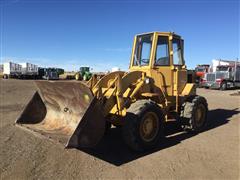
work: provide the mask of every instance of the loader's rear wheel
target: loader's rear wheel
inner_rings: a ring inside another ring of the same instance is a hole
[[[182,118],[182,126],[184,130],[198,132],[202,131],[206,123],[208,109],[208,105],[206,99],[203,97],[199,96],[195,96],[188,99],[183,105],[181,114]]]
[[[134,150],[139,151],[143,151],[152,148],[159,142],[160,138],[163,134],[163,127],[164,117],[162,112],[158,105],[153,102],[149,100],[140,100],[132,104],[129,108],[125,119],[125,123],[122,128],[122,135],[124,140],[129,147]]]

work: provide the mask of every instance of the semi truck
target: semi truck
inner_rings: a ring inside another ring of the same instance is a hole
[[[11,78],[28,79],[34,79],[38,77],[38,66],[27,62],[23,63],[5,62],[3,65],[3,78],[8,79],[6,78]]]
[[[208,64],[200,64],[196,66],[195,71],[195,83],[200,87],[201,87],[201,83],[203,78],[204,78],[205,74],[210,72],[210,65]]]
[[[2,67],[0,64],[0,73],[5,79],[9,78],[28,79],[40,79],[55,80],[59,79],[59,75],[63,74],[64,73],[64,69],[60,68],[46,68],[38,67],[38,65],[26,62],[24,63],[19,63],[7,62],[2,65]]]
[[[39,68],[38,71],[38,75],[40,79],[53,80],[58,80],[59,78],[59,76],[58,72],[56,68]]]
[[[235,63],[234,65],[220,65],[216,67],[216,71],[211,73],[207,73],[203,79],[202,84],[203,87],[208,88],[224,90],[226,90],[230,88],[240,87],[240,63],[236,62]]]

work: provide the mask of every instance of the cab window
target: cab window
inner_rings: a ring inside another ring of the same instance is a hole
[[[169,48],[168,37],[164,36],[159,36],[158,38],[156,52],[155,58],[155,62],[154,65],[157,66],[165,66],[170,64],[169,57]]]
[[[147,35],[143,35],[137,36],[136,46],[134,54],[134,60],[133,65],[136,66],[148,66],[149,64],[151,52],[153,36],[153,34],[145,34]]]
[[[181,47],[181,43],[180,39],[178,39],[174,38],[172,42],[173,56],[173,61],[174,65],[184,65],[182,51]]]

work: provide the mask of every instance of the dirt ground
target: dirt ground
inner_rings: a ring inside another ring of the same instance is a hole
[[[125,146],[121,138],[118,128],[112,128],[109,134],[106,135],[95,150],[64,149],[62,145],[49,140],[40,136],[37,136],[14,125],[14,122],[25,105],[29,100],[35,91],[35,87],[32,80],[1,80],[0,81],[0,175],[0,179],[97,179],[127,179],[202,179],[240,179],[240,135],[239,131],[240,119],[240,96],[230,96],[238,90],[219,91],[217,90],[197,89],[199,94],[207,98],[209,105],[208,125],[205,131],[199,134],[195,135],[182,132],[175,123],[169,124],[166,133],[166,139],[155,149],[149,152],[142,154],[132,152]]]

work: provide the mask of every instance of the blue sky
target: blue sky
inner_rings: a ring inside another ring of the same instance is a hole
[[[111,69],[111,67],[118,66],[124,70],[128,69],[132,43],[134,35],[138,33],[153,31],[173,31],[181,35],[185,41],[185,59],[188,67],[193,68],[197,64],[210,63],[213,58],[232,59],[236,59],[239,55],[239,45],[240,39],[239,30],[240,17],[239,13],[240,5],[238,0],[218,0],[214,1],[198,0],[187,0],[183,1],[171,0],[160,1],[154,0],[145,1],[143,0],[111,0],[98,1],[96,0],[57,0],[0,0],[0,19],[1,63],[9,60],[20,62],[28,61],[43,66],[57,66],[62,67],[68,70],[75,70],[82,65],[88,65],[92,67],[94,71],[103,71]]]

